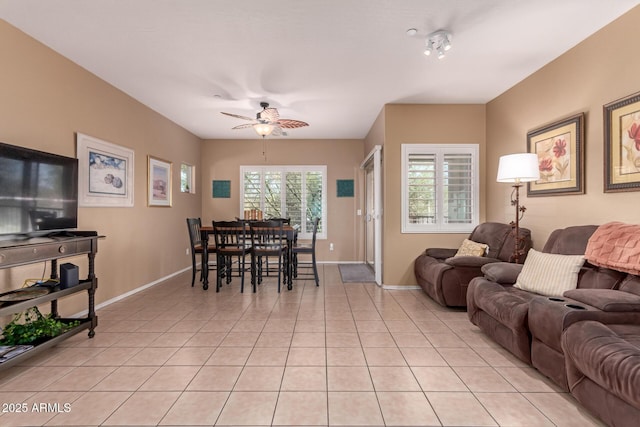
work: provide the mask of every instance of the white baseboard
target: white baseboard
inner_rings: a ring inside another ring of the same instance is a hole
[[[95,306],[95,310],[101,309],[130,296],[163,282],[169,279],[185,272],[190,271],[192,267],[190,266],[186,268],[173,273],[169,275],[165,276],[147,284],[141,286],[132,290],[101,303]],[[82,311],[71,316],[71,317],[76,318],[84,317],[88,314],[88,310],[84,310]]]
[[[383,283],[382,288],[386,290],[418,290],[422,289],[420,286],[416,285],[409,285],[405,286],[401,285],[384,285]]]
[[[163,277],[108,300],[96,305],[95,310],[101,309],[130,296],[147,289],[185,272],[190,271],[192,267],[188,267]],[[408,286],[396,285],[384,285],[383,283],[382,288],[386,290],[420,290],[422,287],[415,285]],[[365,264],[364,262],[358,261],[319,261],[318,264]],[[84,310],[71,316],[73,318],[78,318],[86,316],[89,310]]]

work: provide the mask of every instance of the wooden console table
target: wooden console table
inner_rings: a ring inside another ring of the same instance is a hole
[[[26,358],[38,354],[85,329],[89,330],[88,335],[91,339],[95,334],[94,330],[98,323],[95,311],[95,292],[98,285],[98,281],[95,275],[95,256],[97,252],[98,239],[103,238],[94,231],[73,231],[71,236],[55,237],[38,237],[24,240],[0,241],[0,270],[40,262],[51,262],[51,279],[58,279],[58,259],[86,254],[88,258],[88,275],[86,279],[81,279],[77,285],[64,289],[54,288],[47,294],[23,301],[11,302],[4,302],[0,307],[0,316],[7,316],[24,311],[34,306],[45,303],[50,302],[52,316],[61,320],[80,321],[80,324],[53,338],[19,355],[0,363],[0,371],[15,365]],[[60,319],[58,311],[58,299],[86,290],[88,297],[88,311],[86,318]]]

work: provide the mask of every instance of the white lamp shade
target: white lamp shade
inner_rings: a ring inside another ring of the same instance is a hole
[[[533,153],[519,153],[517,154],[506,155],[500,157],[497,178],[497,182],[514,183],[535,181],[540,178],[538,160],[537,155]]]

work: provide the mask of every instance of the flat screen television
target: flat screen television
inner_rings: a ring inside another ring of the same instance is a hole
[[[17,235],[40,236],[77,228],[78,198],[78,163],[77,159],[7,144],[0,142],[0,236]]]

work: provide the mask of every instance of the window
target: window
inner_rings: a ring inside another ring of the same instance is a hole
[[[471,232],[479,221],[479,185],[478,144],[449,144],[445,145],[425,144],[402,144],[402,187],[403,191],[402,206],[402,233],[412,233]]]
[[[181,192],[186,193],[190,193],[195,194],[195,182],[194,178],[195,172],[195,166],[190,165],[182,162],[180,172],[180,184]]]
[[[239,216],[243,217],[244,211],[254,209],[262,210],[264,219],[275,217],[291,218],[291,224],[299,227],[299,239],[311,239],[313,230],[313,221],[314,217],[320,217],[317,239],[326,239],[326,166],[241,166],[240,171],[242,184],[240,197],[241,203]]]

